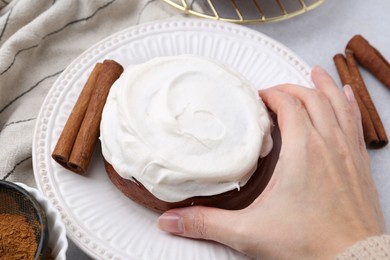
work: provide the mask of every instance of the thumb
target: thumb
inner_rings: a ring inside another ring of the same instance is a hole
[[[183,208],[170,210],[162,214],[159,218],[158,223],[161,230],[177,235],[194,238],[212,240],[228,245],[231,245],[232,241],[228,240],[233,237],[234,228],[233,230],[235,220],[237,216],[236,212],[221,209],[199,206],[192,206],[194,207]]]

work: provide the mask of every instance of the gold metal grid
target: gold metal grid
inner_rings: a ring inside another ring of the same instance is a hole
[[[326,0],[163,0],[163,1],[187,14],[210,19],[244,24],[251,23],[259,23],[281,21],[304,13],[316,7]]]

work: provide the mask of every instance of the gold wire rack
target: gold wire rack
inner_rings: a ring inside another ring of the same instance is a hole
[[[163,1],[187,14],[210,19],[244,24],[253,23],[260,23],[280,21],[294,17],[304,13],[318,6],[326,0],[163,0]]]

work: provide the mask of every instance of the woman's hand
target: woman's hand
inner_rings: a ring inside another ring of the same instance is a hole
[[[260,91],[260,96],[269,108],[276,113],[281,133],[282,145],[279,160],[269,184],[260,196],[248,207],[242,210],[232,211],[198,206],[167,211],[159,218],[159,225],[161,229],[177,235],[194,238],[213,240],[255,257],[278,259],[331,258],[359,240],[375,235],[383,234],[385,230],[384,220],[378,200],[378,195],[371,174],[369,158],[364,144],[359,109],[349,85],[341,92],[326,72],[317,67],[312,70],[312,80],[317,88],[311,89],[294,85],[282,85]]]

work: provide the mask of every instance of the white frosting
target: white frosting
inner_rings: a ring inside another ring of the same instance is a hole
[[[239,188],[247,182],[256,168],[258,159],[268,154],[272,147],[270,118],[263,103],[259,98],[257,91],[251,84],[236,72],[221,64],[207,59],[191,56],[157,58],[137,66],[128,67],[114,84],[111,89],[103,112],[101,124],[101,138],[103,156],[123,178],[140,181],[155,197],[168,202],[175,202],[196,196],[208,196]]]

